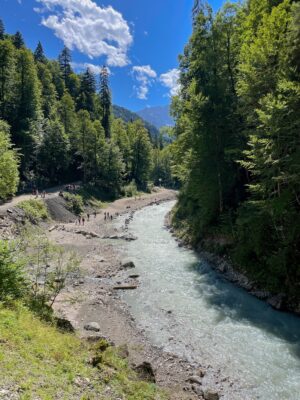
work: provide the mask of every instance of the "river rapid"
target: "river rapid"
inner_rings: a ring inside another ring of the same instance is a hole
[[[222,399],[233,400],[300,400],[300,318],[273,310],[270,306],[250,295],[245,291],[226,281],[205,262],[192,251],[178,247],[177,242],[164,227],[164,218],[175,204],[173,201],[145,208],[135,213],[133,220],[129,226],[129,231],[139,239],[125,244],[124,250],[136,266],[136,271],[140,276],[140,285],[138,289],[123,296],[139,326],[154,344],[191,361],[208,367],[207,384],[213,384],[218,388],[224,387]],[[220,378],[217,382],[209,381],[210,371],[218,371]],[[225,384],[231,380],[235,381],[233,387]]]

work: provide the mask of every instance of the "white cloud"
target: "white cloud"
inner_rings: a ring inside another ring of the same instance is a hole
[[[89,63],[82,63],[72,62],[71,65],[73,69],[80,71],[86,70],[88,68],[95,74],[100,74],[101,70],[102,70],[102,66],[97,65]],[[111,71],[106,67],[108,71],[109,74],[111,74]]]
[[[134,66],[132,69],[132,73],[134,77],[137,81],[139,85],[135,87],[137,93],[137,97],[142,100],[146,100],[148,96],[149,88],[149,87],[157,76],[156,72],[152,69],[150,65],[145,65],[143,66]]]
[[[178,94],[180,90],[180,82],[179,84],[180,71],[177,69],[172,69],[165,73],[160,75],[159,80],[165,87],[169,88],[169,94],[170,96],[174,96]]]
[[[127,21],[123,18],[122,14],[118,12],[111,6],[105,7],[98,6],[93,0],[35,0],[44,7],[37,9],[33,9],[37,12],[48,14],[42,18],[42,24],[47,27],[53,30],[56,36],[64,41],[65,45],[71,49],[75,48],[92,59],[96,57],[106,56],[108,65],[122,67],[128,65],[129,61],[127,55],[127,51],[133,40]]]

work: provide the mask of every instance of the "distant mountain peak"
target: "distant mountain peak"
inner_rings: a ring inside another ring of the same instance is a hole
[[[142,118],[159,129],[163,126],[174,126],[174,121],[170,114],[170,107],[171,106],[167,105],[166,106],[162,106],[146,107],[145,109],[141,110],[136,113],[137,114]]]

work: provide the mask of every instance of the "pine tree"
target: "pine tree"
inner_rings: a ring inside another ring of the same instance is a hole
[[[47,125],[45,131],[42,141],[39,147],[37,156],[38,160],[38,168],[39,174],[48,180],[48,182],[54,184],[63,182],[67,174],[69,163],[69,142],[62,125],[58,120],[50,120]]]
[[[148,132],[145,128],[141,120],[138,120],[128,125],[128,133],[131,144],[131,180],[134,179],[137,185],[142,188],[145,189],[148,181],[150,177],[152,165],[152,147],[149,136]]]
[[[44,52],[41,42],[39,41],[34,53],[34,56],[35,62],[39,62],[44,63],[46,62],[46,58]]]
[[[0,42],[0,118],[11,122],[13,116],[14,100],[15,70],[15,49],[10,40],[4,40]]]
[[[17,54],[15,79],[14,102],[14,111],[12,129],[13,139],[18,148],[20,148],[22,153],[21,164],[22,171],[27,171],[30,165],[34,152],[34,148],[36,144],[36,140],[30,129],[30,123],[40,118],[41,104],[41,99],[40,84],[38,79],[36,67],[32,53],[28,50],[24,48],[19,50]]]
[[[54,86],[53,82],[53,78],[50,70],[47,64],[40,62],[39,61],[36,67],[39,80],[41,84],[41,105],[43,113],[45,118],[48,118],[56,114],[57,97],[57,93]]]
[[[101,121],[105,131],[105,135],[108,140],[111,136],[111,94],[109,86],[109,76],[108,69],[104,66],[101,71],[100,76],[100,100],[102,108],[102,121]]]
[[[0,19],[0,40],[4,40],[5,30],[4,24],[2,19]]]
[[[25,46],[24,40],[22,35],[18,30],[15,35],[13,37],[13,42],[14,46],[18,49],[20,49]]]
[[[71,73],[72,73],[71,64],[72,59],[71,56],[70,50],[65,46],[64,47],[58,58],[58,60],[62,76],[66,87],[68,87],[68,79]]]
[[[79,92],[77,103],[77,108],[78,110],[82,109],[87,110],[90,114],[92,118],[94,117],[95,109],[95,100],[96,86],[95,77],[91,70],[88,67],[85,72],[81,76]]]
[[[75,104],[72,98],[72,97],[67,90],[66,90],[58,105],[58,113],[60,120],[64,127],[65,133],[70,137],[71,137],[75,130],[76,121]],[[71,142],[72,144],[72,139]]]

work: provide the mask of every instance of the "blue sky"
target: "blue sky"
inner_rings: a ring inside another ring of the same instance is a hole
[[[56,58],[64,43],[72,49],[74,68],[79,71],[89,65],[96,72],[105,63],[111,71],[110,77],[114,103],[128,108],[134,111],[150,106],[169,104],[171,95],[177,92],[178,56],[182,51],[191,33],[191,10],[195,0],[0,0],[0,16],[3,20],[8,33],[14,33],[18,30],[22,31],[27,47],[34,49],[39,39],[42,43],[46,54],[49,58]],[[223,0],[210,0],[211,4],[216,11],[222,4]]]

